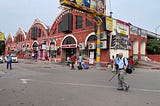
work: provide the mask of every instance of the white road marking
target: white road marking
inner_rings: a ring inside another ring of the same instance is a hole
[[[25,84],[28,83],[27,81],[31,80],[29,79],[20,79],[24,85]]]
[[[74,83],[70,82],[70,83],[65,82],[67,83],[63,82],[59,82],[45,81],[41,81],[39,82],[46,83],[57,85],[66,85],[73,86],[86,87],[91,87],[102,88],[106,88],[115,89],[118,87],[112,86],[102,85],[90,84],[78,83]],[[144,89],[134,88],[130,88],[130,90],[135,91],[146,92],[159,93],[160,93],[160,90],[156,90],[152,89],[153,90],[149,89]]]

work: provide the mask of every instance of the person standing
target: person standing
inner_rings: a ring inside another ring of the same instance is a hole
[[[116,71],[115,66],[115,60],[114,55],[112,55],[111,64],[112,68],[112,72],[115,72]]]
[[[12,57],[10,53],[7,57],[7,61],[6,59],[7,63],[7,70],[10,66],[10,70],[12,70]]]
[[[119,60],[119,54],[116,54],[116,57],[114,63],[115,61],[114,66],[115,64],[115,69],[117,72],[118,68],[118,64],[117,64]]]
[[[125,69],[126,70],[128,66],[128,61],[124,56],[123,58],[123,53],[119,53],[119,57],[115,64],[119,65],[118,66],[118,71],[117,69],[118,77],[118,86],[117,90],[123,90],[128,91],[129,87],[129,86],[125,81],[125,77],[126,73]]]
[[[79,65],[79,69],[82,69],[82,64],[83,58],[81,54],[80,53],[78,59]]]
[[[135,71],[134,66],[133,56],[130,56],[129,61],[130,67],[133,71],[134,69]]]
[[[74,69],[75,60],[75,56],[73,54],[70,58],[71,62],[71,71],[73,69],[74,71],[75,67]]]
[[[71,57],[67,56],[67,67],[68,65],[70,68],[70,64],[71,60],[70,62],[70,58]]]

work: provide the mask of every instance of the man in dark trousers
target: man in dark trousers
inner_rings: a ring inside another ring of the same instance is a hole
[[[8,54],[7,58],[6,62],[7,60],[7,70],[10,66],[10,70],[12,70],[12,58],[11,54]]]

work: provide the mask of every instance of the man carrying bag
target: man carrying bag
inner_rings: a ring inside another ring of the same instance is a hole
[[[118,67],[117,73],[118,75],[118,86],[117,90],[123,90],[128,91],[129,87],[129,86],[125,81],[126,70],[128,66],[128,60],[127,59],[123,57],[123,53],[119,53],[119,57],[115,62],[116,65],[117,63]]]

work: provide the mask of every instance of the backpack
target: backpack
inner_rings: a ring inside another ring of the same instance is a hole
[[[129,63],[128,61],[128,66],[126,70],[126,73],[131,74],[132,74],[132,69],[130,64]],[[125,60],[125,58],[123,58],[124,65],[126,65]]]

